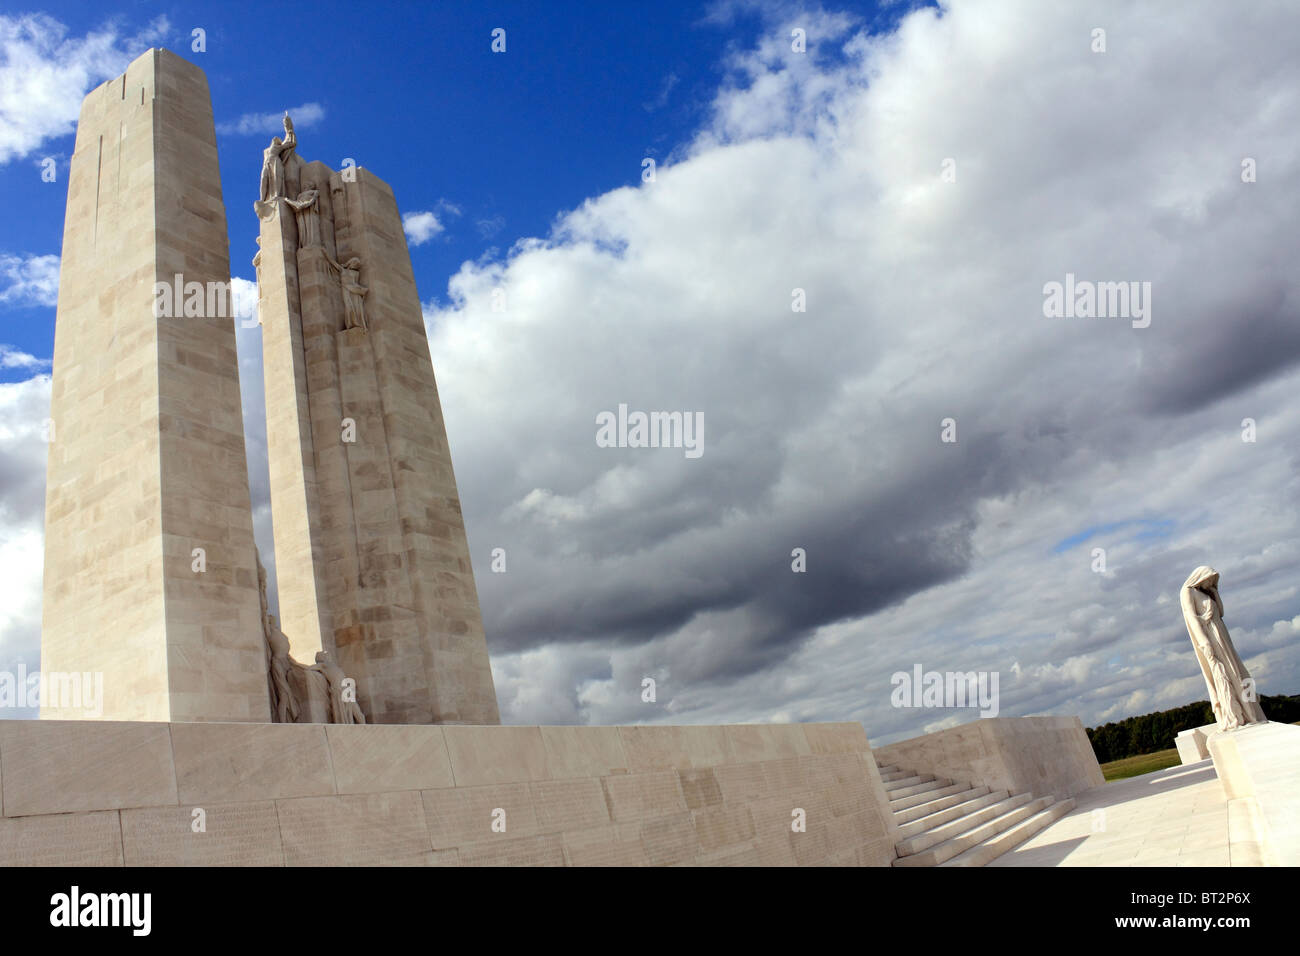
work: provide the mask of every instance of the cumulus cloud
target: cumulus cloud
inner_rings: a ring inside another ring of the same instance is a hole
[[[283,135],[283,122],[285,110],[244,114],[234,120],[216,124],[216,132],[225,135]],[[325,117],[325,109],[320,103],[310,102],[287,109],[295,128],[307,128],[317,124]]]
[[[53,306],[57,304],[59,277],[60,257],[56,255],[23,255],[19,256],[0,254],[0,278],[6,282],[5,288],[0,288],[0,302],[21,305]]]
[[[255,281],[239,277],[231,277],[231,312],[236,321],[238,327],[251,328],[257,326],[260,322],[257,285]]]
[[[511,720],[670,721],[860,719],[878,741],[975,716],[890,707],[890,674],[903,669],[999,672],[1002,715],[1072,712],[1089,722],[1202,698],[1205,692],[1172,594],[1197,563],[1220,567],[1234,635],[1246,660],[1268,668],[1265,693],[1300,687],[1300,655],[1276,642],[1274,622],[1294,618],[1300,415],[1289,400],[1300,381],[1292,177],[1300,160],[1300,67],[1281,38],[1294,32],[1296,13],[1275,9],[1250,22],[1207,2],[1180,9],[1191,31],[1175,38],[1139,9],[1116,4],[1104,12],[1112,52],[1089,50],[1098,14],[1027,3],[964,2],[911,12],[882,34],[835,10],[770,15],[757,45],[729,53],[708,124],[660,165],[656,181],[599,195],[559,217],[549,236],[520,239],[504,256],[464,265],[426,314],[503,709]],[[597,448],[595,415],[623,401],[633,408],[703,411],[710,439],[700,460],[657,448]],[[1154,291],[1150,328],[1121,319],[1045,319],[1043,286],[1069,273],[1096,281],[1151,281]],[[1237,160],[1258,153],[1275,180],[1243,184]],[[643,677],[657,677],[657,703],[640,701]],[[793,25],[807,31],[807,54],[790,50]],[[491,572],[494,547],[508,552],[508,573]],[[807,573],[791,572],[794,548],[806,549]],[[1185,35],[1215,38],[1189,57]],[[955,420],[956,443],[941,441],[941,421]],[[1242,441],[1245,417],[1258,423],[1258,441]],[[1093,548],[1105,549],[1106,573],[1095,573]]]
[[[425,243],[445,231],[447,219],[461,216],[461,207],[445,199],[440,199],[433,210],[406,212],[402,217],[403,227],[410,245],[417,246]]]
[[[52,362],[48,359],[42,359],[5,344],[0,344],[0,368],[15,368],[29,370],[43,369],[49,367]]]
[[[84,94],[103,80],[121,74],[132,59],[163,39],[171,28],[165,16],[157,18],[136,35],[126,36],[112,23],[83,37],[70,37],[67,26],[43,13],[12,16],[0,15],[0,165],[31,154],[46,141],[73,133]]]
[[[402,219],[403,227],[409,243],[414,246],[421,245],[443,231],[445,228],[432,211],[416,211],[403,214]]]

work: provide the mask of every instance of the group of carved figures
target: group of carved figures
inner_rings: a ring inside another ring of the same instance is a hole
[[[288,639],[278,627],[274,617],[269,614],[266,571],[258,558],[258,570],[263,628],[269,654],[269,672],[271,703],[275,721],[280,723],[311,722],[311,711],[322,712],[330,723],[351,724],[365,724],[365,717],[356,699],[355,682],[347,678],[342,668],[324,651],[317,652],[314,665],[305,666],[292,659]],[[300,700],[294,688],[295,682],[305,688],[306,700]]]
[[[369,289],[360,282],[361,259],[354,256],[341,263],[334,261],[324,250],[320,225],[320,193],[317,183],[307,181],[295,199],[286,195],[285,164],[298,144],[292,121],[287,112],[284,118],[285,139],[276,136],[265,150],[257,209],[271,209],[281,200],[294,211],[298,231],[299,247],[305,249],[320,248],[325,261],[339,277],[344,306],[345,329],[366,329],[363,300]]]

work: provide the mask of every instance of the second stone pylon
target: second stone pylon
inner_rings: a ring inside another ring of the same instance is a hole
[[[357,700],[370,722],[497,724],[499,715],[463,518],[420,304],[397,203],[389,186],[362,167],[337,170],[299,158],[292,122],[286,115],[284,133],[265,150],[257,212],[260,227],[257,273],[263,344],[270,486],[281,624],[299,661],[325,649],[357,684]]]

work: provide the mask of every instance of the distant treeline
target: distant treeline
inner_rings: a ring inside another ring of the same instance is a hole
[[[1213,723],[1215,719],[1209,701],[1202,701],[1171,709],[1129,718],[1086,730],[1099,764],[1175,747],[1175,737],[1179,732]],[[1293,723],[1300,721],[1300,696],[1273,696],[1261,695],[1260,700],[1263,709],[1270,722]]]

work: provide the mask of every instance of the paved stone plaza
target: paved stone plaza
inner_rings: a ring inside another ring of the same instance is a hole
[[[1074,811],[988,866],[1204,866],[1259,865],[1249,841],[1232,842],[1230,836],[1228,800],[1209,759],[1106,784],[1076,795]]]

